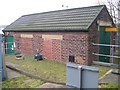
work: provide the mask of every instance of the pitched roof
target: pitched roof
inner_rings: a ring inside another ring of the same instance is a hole
[[[70,30],[87,30],[92,23],[98,15],[105,5],[98,5],[100,6],[95,6],[79,8],[70,9],[54,11],[48,12],[40,13],[25,15],[21,17],[11,24],[4,29],[4,31],[51,31],[62,30],[60,31],[67,30],[65,31]]]

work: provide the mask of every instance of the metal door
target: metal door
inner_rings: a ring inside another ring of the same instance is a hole
[[[14,37],[12,36],[6,36],[6,53],[9,54],[14,54]]]
[[[105,27],[101,26],[99,27],[100,33],[99,44],[110,44],[110,32],[107,32],[105,31]],[[110,47],[109,46],[107,47],[103,46],[99,46],[99,54],[110,55]],[[103,56],[99,56],[99,61],[105,62],[109,62],[109,59],[111,58]]]

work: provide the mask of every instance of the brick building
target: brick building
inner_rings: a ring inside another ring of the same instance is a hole
[[[96,47],[91,44],[94,43],[112,43],[111,39],[113,34],[105,31],[105,27],[114,26],[113,21],[109,14],[105,5],[98,5],[100,6],[95,6],[79,8],[70,9],[54,11],[48,12],[25,15],[21,17],[11,24],[4,29],[4,32],[6,37],[11,36],[13,36],[15,44],[15,51],[19,51],[24,54],[27,55],[34,55],[37,50],[45,57],[50,60],[56,60],[65,62],[68,60],[69,56],[74,56],[76,60],[77,63],[84,64],[88,65],[92,63],[93,60],[98,60],[99,58],[98,56],[94,56],[92,53],[94,52],[99,53],[99,48],[97,45]],[[110,41],[108,42],[103,42],[105,41]]]

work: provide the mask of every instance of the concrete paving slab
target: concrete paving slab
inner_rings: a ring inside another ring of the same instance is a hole
[[[8,79],[10,79],[23,76],[23,75],[19,73],[8,68],[7,67],[7,71]]]
[[[120,75],[114,74],[111,72],[113,71],[110,72],[103,77],[99,82],[100,83],[120,83],[119,78],[120,80]]]

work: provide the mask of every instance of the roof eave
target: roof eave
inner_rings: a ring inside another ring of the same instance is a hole
[[[24,30],[3,30],[3,32],[88,32],[88,29],[58,29],[52,30],[54,29],[50,30],[52,29],[48,30],[44,30],[40,29],[42,30],[36,29],[32,29],[26,30],[28,29]]]

